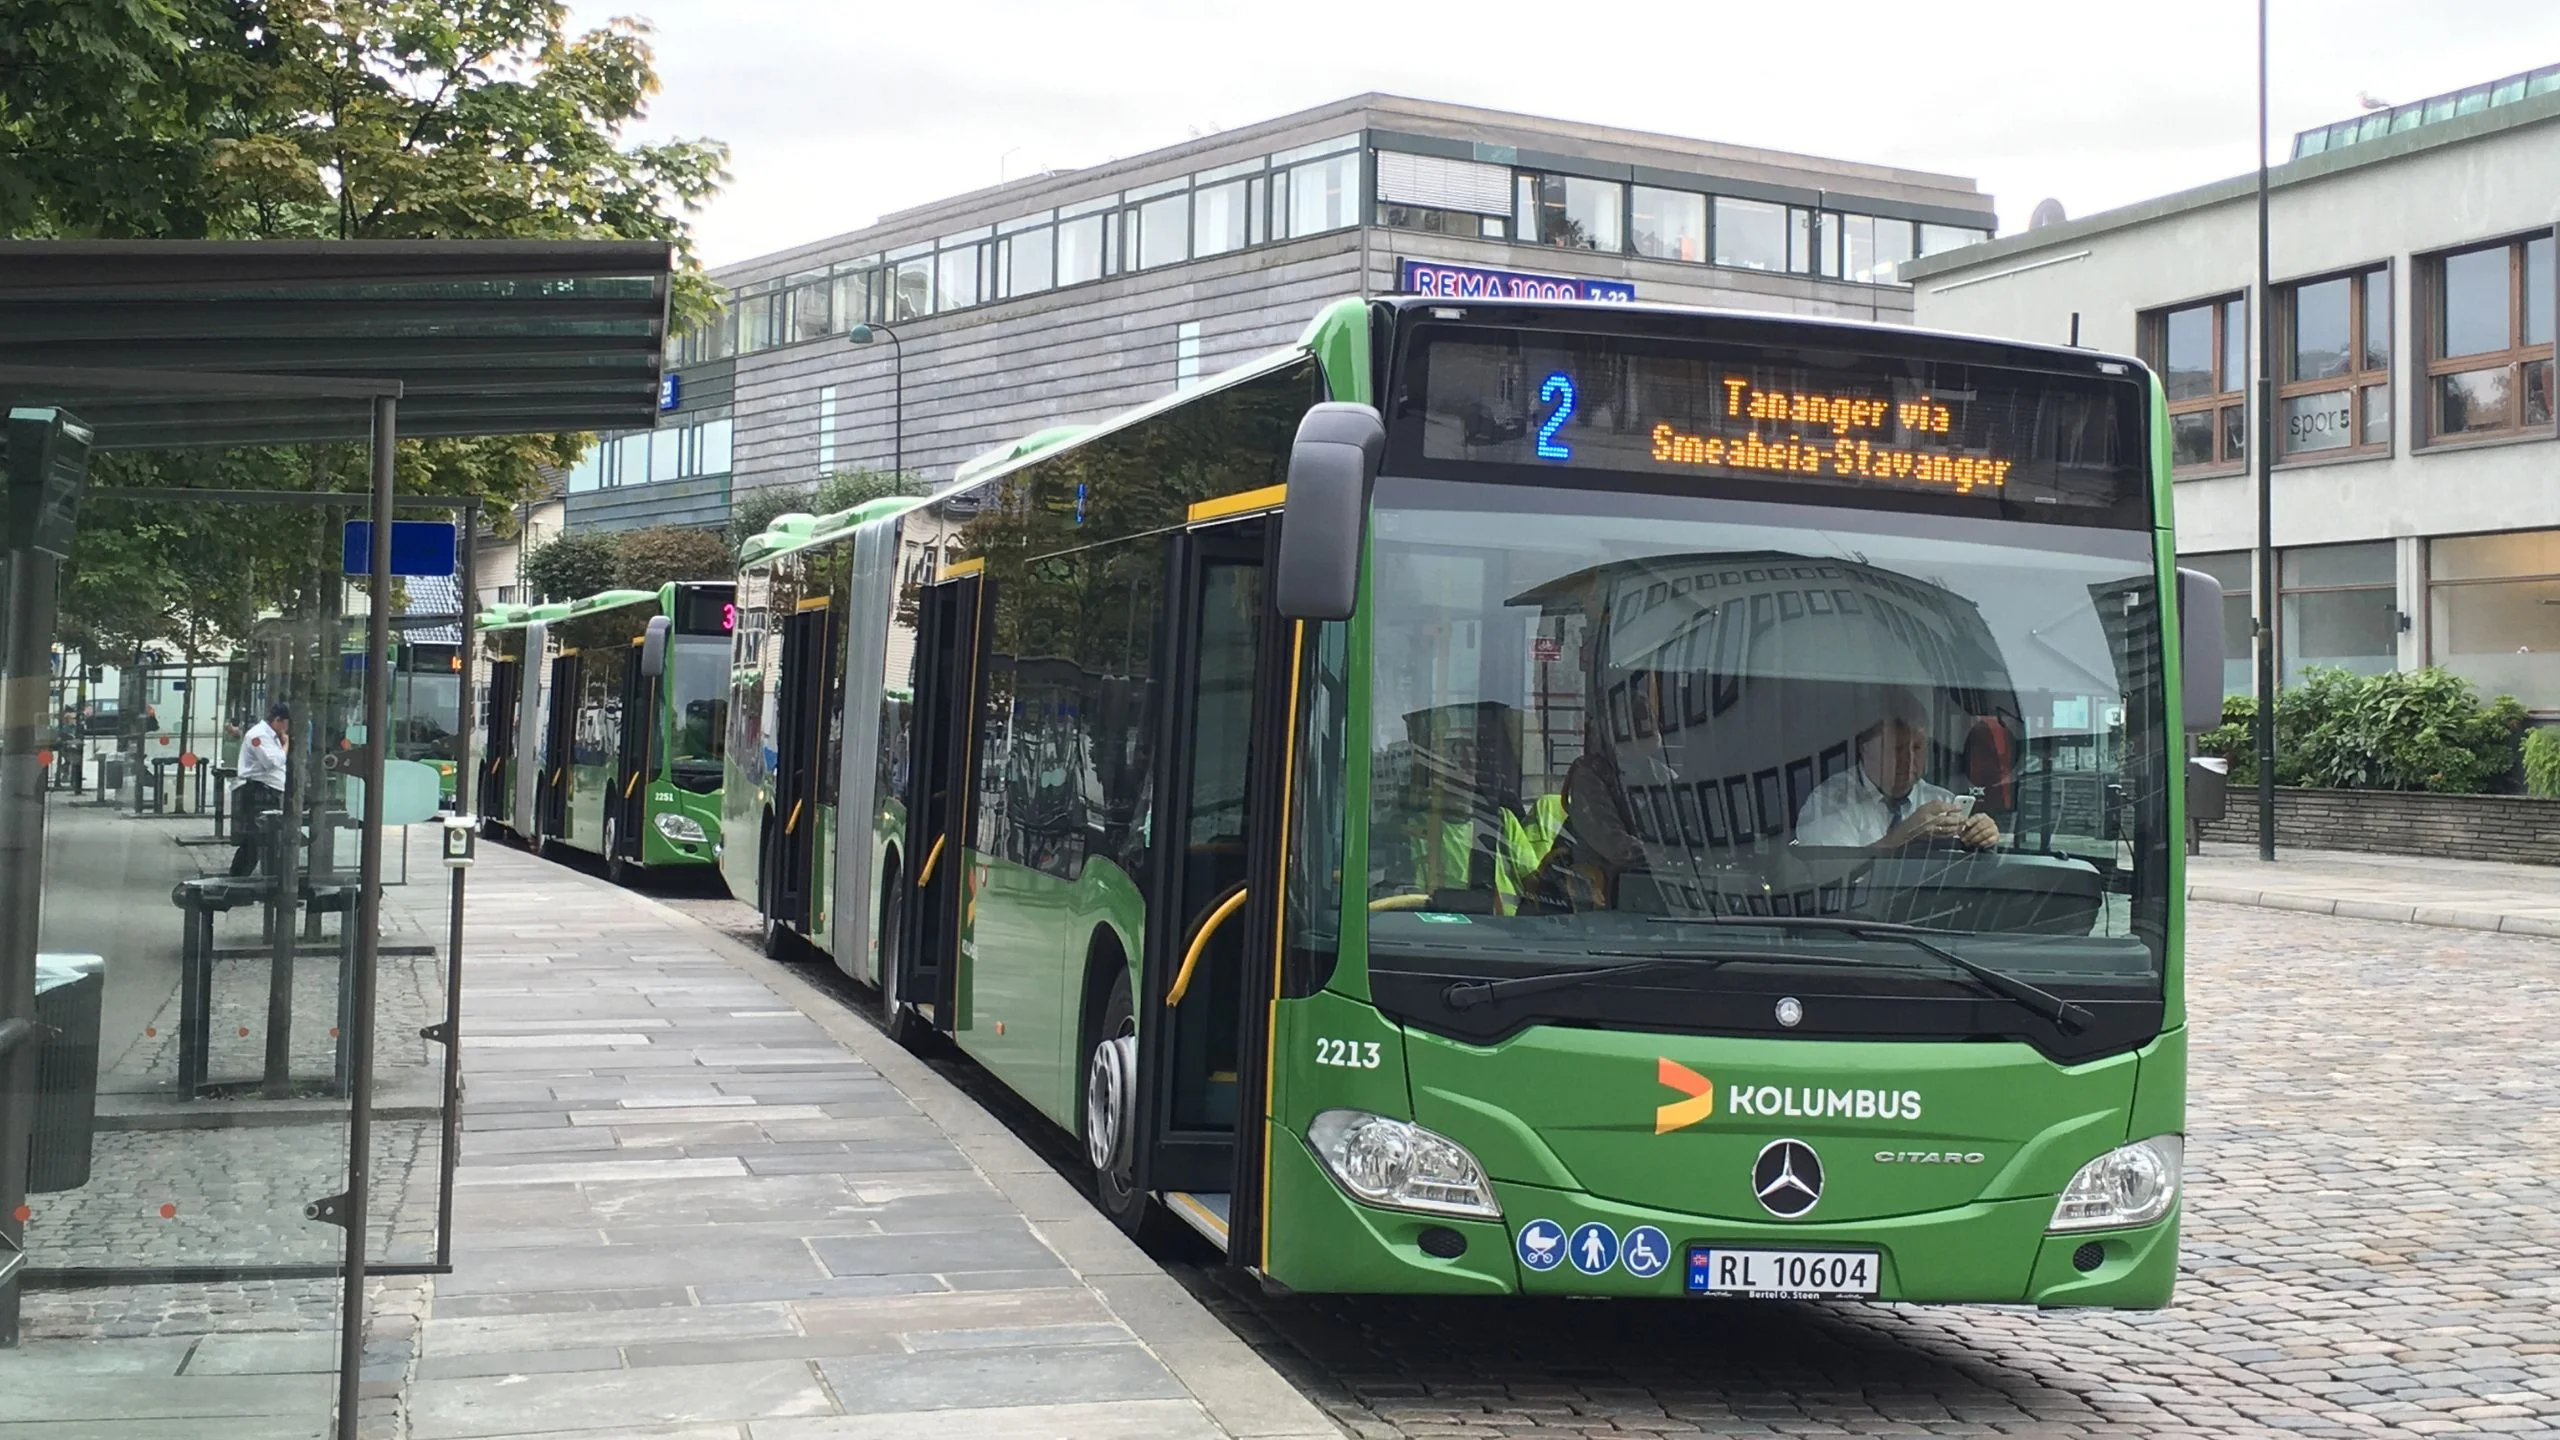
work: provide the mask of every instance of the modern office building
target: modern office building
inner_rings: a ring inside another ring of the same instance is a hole
[[[1371,94],[1100,166],[1027,178],[886,217],[872,228],[722,269],[731,298],[719,322],[681,342],[659,431],[607,439],[571,477],[572,526],[716,522],[730,493],[762,485],[806,486],[839,470],[903,468],[939,480],[965,459],[1043,427],[1124,409],[1293,339],[1324,303],[1348,295],[1427,291],[1649,300],[1908,322],[1912,301],[1898,271],[1916,257],[1982,241],[1996,226],[1991,200],[1965,179]],[[854,324],[872,326],[871,344],[848,344]]]
[[[2275,639],[2287,684],[2312,664],[2374,672],[2437,663],[2547,714],[2560,711],[2560,429],[2554,410],[2555,224],[2560,208],[2560,65],[2305,131],[2270,180],[2276,428],[2272,539],[2279,552]],[[2257,233],[2254,173],[1908,265],[1921,326],[2061,343],[2075,331],[2087,346],[2138,354],[2160,372],[2169,394],[2180,552],[2227,587],[2230,691],[2251,690],[2251,552],[2257,537],[2256,481],[2249,465]]]

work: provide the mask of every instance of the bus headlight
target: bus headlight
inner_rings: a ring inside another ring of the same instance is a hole
[[[1501,1212],[1480,1164],[1462,1145],[1418,1125],[1362,1111],[1332,1110],[1318,1114],[1307,1132],[1311,1147],[1335,1181],[1354,1198],[1372,1206],[1467,1218],[1500,1219]]]
[[[2048,1231],[2061,1232],[2141,1226],[2155,1222],[2165,1215],[2177,1197],[2181,1181],[2183,1141],[2179,1135],[2162,1135],[2120,1147],[2085,1164],[2059,1196]]]
[[[672,842],[684,844],[698,844],[704,842],[706,835],[700,824],[688,816],[677,812],[667,811],[656,814],[654,822],[660,833]]]

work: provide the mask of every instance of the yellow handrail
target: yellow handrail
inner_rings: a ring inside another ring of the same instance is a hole
[[[800,817],[805,806],[805,800],[796,800],[794,805],[786,821],[785,836],[795,834],[797,822]]]
[[[918,874],[916,883],[920,888],[929,884],[947,839],[947,834],[937,837],[929,851],[927,859]]]
[[[1239,888],[1210,914],[1192,939],[1165,1001],[1168,1008],[1178,1006],[1185,996],[1198,962],[1214,932],[1244,904],[1249,894],[1248,890]]]

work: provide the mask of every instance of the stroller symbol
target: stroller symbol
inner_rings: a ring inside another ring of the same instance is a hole
[[[1530,1222],[1519,1232],[1517,1250],[1522,1264],[1532,1271],[1542,1272],[1554,1269],[1562,1260],[1565,1232],[1561,1226],[1550,1220],[1538,1219]]]

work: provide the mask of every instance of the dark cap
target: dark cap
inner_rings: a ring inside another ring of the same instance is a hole
[[[270,707],[266,717],[271,720],[292,718],[289,706],[279,701]]]

